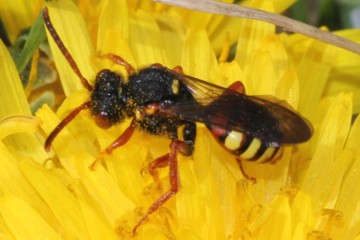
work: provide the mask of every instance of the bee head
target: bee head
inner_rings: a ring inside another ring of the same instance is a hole
[[[123,99],[124,89],[124,80],[122,76],[116,73],[106,69],[102,70],[97,74],[93,90],[91,94],[91,99],[92,107],[91,111],[93,115],[98,126],[102,128],[107,128],[111,126],[116,123],[121,122],[126,117],[125,111],[126,103]]]

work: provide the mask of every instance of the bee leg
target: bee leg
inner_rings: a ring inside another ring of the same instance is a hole
[[[46,151],[50,151],[50,150],[52,143],[56,137],[66,125],[74,119],[82,110],[87,109],[91,107],[91,102],[86,102],[76,108],[67,115],[56,127],[50,134],[47,138],[45,142],[44,147]]]
[[[191,156],[194,151],[194,147],[196,135],[196,124],[192,122],[189,122],[184,124],[183,135],[184,141],[182,144],[178,144],[179,152],[184,156]],[[152,176],[154,180],[157,184],[159,190],[161,190],[162,189],[160,181],[158,172],[155,169],[167,167],[169,163],[169,153],[166,154],[157,158],[148,165],[146,171]],[[175,140],[177,139],[177,134],[174,132],[171,138]]]
[[[185,123],[183,130],[183,137],[184,141],[180,144],[178,144],[178,151],[184,156],[191,156],[194,150],[194,144],[196,136],[196,124],[192,122],[188,122],[190,123]],[[164,155],[159,157],[151,162],[146,168],[146,172],[148,172],[152,177],[157,185],[157,190],[162,190],[161,182],[159,176],[158,172],[155,169],[167,167],[169,164],[169,153],[168,153]],[[171,137],[172,139],[177,140],[177,135],[175,130]]]
[[[177,153],[182,151],[187,148],[185,142],[179,140],[173,139],[170,144],[170,153],[161,157],[154,161],[154,167],[163,167],[169,164],[169,173],[170,189],[166,192],[152,204],[138,222],[133,229],[133,236],[135,235],[139,227],[147,220],[149,216],[156,211],[163,205],[173,196],[178,192],[180,186],[179,181],[178,170],[178,166]]]
[[[185,123],[183,130],[183,137],[184,141],[186,144],[187,148],[182,150],[181,153],[182,155],[187,156],[191,156],[194,150],[194,146],[196,137],[196,124],[193,122],[187,122],[189,123]]]
[[[238,158],[236,158],[236,160],[238,164],[240,170],[242,174],[245,179],[251,181],[254,185],[257,181],[256,178],[249,176],[245,171],[243,167],[242,160]]]
[[[128,74],[132,74],[136,72],[134,67],[129,63],[126,61],[121,57],[117,55],[109,53],[110,54],[101,55],[98,57],[102,58],[106,58],[110,60],[114,63],[120,65],[124,67],[128,73]]]
[[[106,155],[111,154],[113,150],[126,144],[131,137],[136,127],[133,120],[127,129],[112,143],[106,148],[100,152],[96,158],[96,160],[88,167],[93,170],[94,170],[97,163]]]
[[[148,164],[148,166],[146,166],[146,170],[145,171],[151,175],[153,179],[157,186],[157,190],[161,191],[162,189],[162,187],[158,171],[156,170],[159,168],[163,168],[168,166],[169,164],[169,153],[166,154],[157,158]]]

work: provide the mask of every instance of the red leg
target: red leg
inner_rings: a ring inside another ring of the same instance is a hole
[[[147,166],[145,171],[151,175],[154,181],[157,185],[157,188],[160,192],[162,189],[161,182],[159,176],[158,171],[155,171],[159,168],[163,168],[168,166],[169,164],[169,153],[159,157],[153,161]]]
[[[181,145],[185,144],[184,142],[177,140],[173,140],[170,144],[170,153],[168,154],[169,176],[170,185],[170,189],[151,205],[145,214],[141,218],[135,226],[133,230],[133,235],[135,235],[139,227],[146,221],[150,214],[154,213],[157,210],[169,200],[173,196],[178,192],[179,188],[178,163],[177,165],[177,153]],[[162,167],[166,165],[165,160],[165,155],[155,160],[155,165]]]
[[[146,166],[146,169],[142,170],[142,172],[146,172],[150,174],[157,185],[157,190],[162,190],[161,182],[159,176],[158,172],[156,170],[159,168],[163,168],[168,166],[169,164],[169,159],[170,153],[168,153],[164,155],[157,158],[151,162]],[[181,154],[185,156],[188,156],[192,154],[191,148],[189,145],[182,141],[177,141],[177,151]]]
[[[129,75],[130,74],[134,73],[135,71],[134,67],[129,63],[119,56],[114,54],[108,53],[110,54],[101,55],[100,57],[109,59],[110,60],[116,64],[120,65],[124,67],[126,67],[125,68]]]
[[[107,154],[111,154],[113,150],[114,150],[119,147],[122,146],[127,143],[130,138],[132,135],[135,129],[135,126],[134,121],[132,121],[129,127],[124,131],[120,137],[119,137],[111,144],[105,149],[101,152],[105,152]]]
[[[170,153],[168,153],[164,155],[160,157],[159,157],[150,163],[148,167],[147,166],[147,171],[150,173],[154,172],[157,168],[161,168],[165,167],[169,165],[169,159]]]
[[[247,174],[246,173],[244,170],[241,159],[237,158],[236,159],[236,160],[240,169],[241,172],[245,179],[249,180],[250,181],[254,184],[257,182],[256,179],[257,178],[252,177]]]
[[[79,114],[82,110],[87,109],[91,107],[91,102],[86,102],[76,108],[65,117],[50,134],[47,138],[44,145],[45,150],[48,151],[50,150],[52,142],[64,127]]]
[[[133,134],[135,127],[134,120],[133,120],[127,129],[112,143],[106,148],[99,153],[96,159],[89,167],[90,169],[94,170],[94,169],[96,165],[103,157],[105,155],[111,154],[115,149],[124,145],[125,144],[126,144]]]

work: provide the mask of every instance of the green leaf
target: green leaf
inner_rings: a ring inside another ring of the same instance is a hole
[[[19,73],[22,72],[32,57],[32,56],[41,43],[45,41],[46,37],[45,30],[42,18],[42,16],[41,12],[40,12],[35,21],[31,29],[27,40],[20,54],[20,55],[15,61],[16,66]]]

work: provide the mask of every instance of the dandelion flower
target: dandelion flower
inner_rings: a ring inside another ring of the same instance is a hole
[[[143,1],[100,1],[97,5],[80,2],[78,7],[71,1],[55,1],[47,4],[53,24],[84,76],[92,83],[99,69],[108,68],[126,74],[125,69],[97,56],[109,53],[120,55],[136,68],[142,68],[156,62],[169,67],[182,66],[186,74],[226,87],[236,80],[242,81],[249,95],[272,95],[287,102],[310,120],[314,127],[314,135],[309,142],[296,146],[285,146],[281,159],[274,164],[244,163],[245,173],[258,179],[255,185],[244,178],[233,156],[225,151],[213,138],[205,126],[199,124],[193,157],[178,156],[181,190],[147,219],[133,238],[140,239],[205,239],[309,239],[315,238],[359,239],[359,206],[360,193],[357,188],[360,152],[357,146],[360,139],[360,119],[351,122],[354,110],[352,92],[339,92],[341,78],[350,73],[352,81],[359,80],[358,67],[360,57],[328,45],[297,34],[277,34],[272,24],[189,11]],[[131,237],[132,229],[145,211],[169,186],[168,168],[159,169],[161,191],[150,175],[141,171],[152,160],[170,151],[168,137],[150,136],[137,130],[127,144],[106,157],[93,171],[88,168],[96,156],[123,132],[131,122],[127,121],[106,130],[97,127],[88,111],[84,111],[63,129],[53,142],[51,152],[47,154],[43,148],[44,139],[70,111],[89,99],[89,95],[51,38],[49,42],[64,91],[67,97],[55,114],[46,104],[32,117],[14,64],[4,45],[0,43],[1,105],[0,136],[2,141],[0,147],[2,163],[0,174],[0,233],[4,238],[25,239],[126,239]],[[281,11],[294,1],[284,1],[280,3],[253,1],[253,7],[275,12]],[[234,61],[226,62],[230,45],[236,42],[237,46]],[[339,33],[355,39],[360,36],[360,31]],[[358,90],[354,88],[355,99]]]

